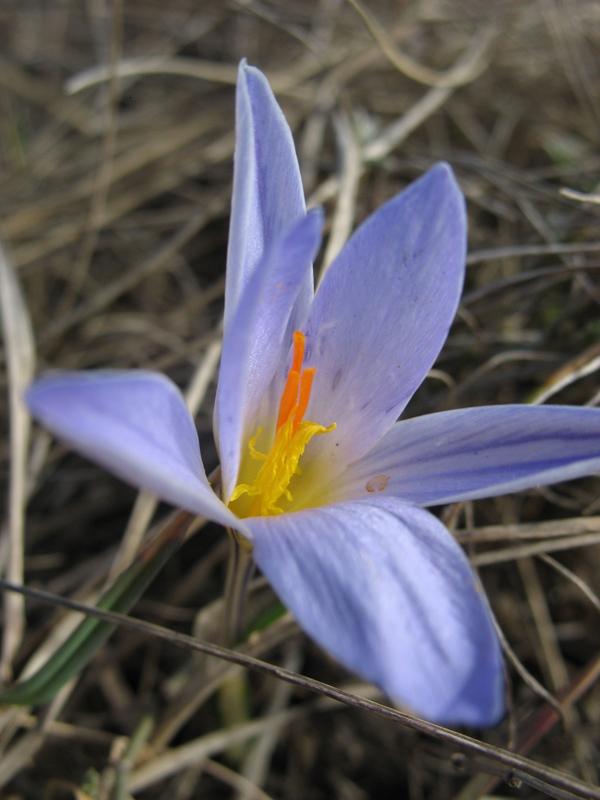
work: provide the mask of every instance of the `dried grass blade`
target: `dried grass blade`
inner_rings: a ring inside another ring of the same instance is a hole
[[[16,583],[23,583],[24,561],[24,518],[27,495],[27,456],[30,427],[30,418],[22,400],[23,393],[33,376],[35,365],[35,344],[28,312],[15,271],[5,251],[0,243],[0,306],[8,372],[8,383],[10,418],[10,467],[8,513],[2,536],[7,543],[7,558],[4,571],[8,579]],[[2,656],[0,662],[0,673],[4,679],[10,676],[13,658],[20,644],[24,627],[24,606],[22,598],[6,595],[4,603],[4,623]]]

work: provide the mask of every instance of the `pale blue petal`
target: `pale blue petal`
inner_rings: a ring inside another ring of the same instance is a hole
[[[92,371],[53,374],[40,378],[26,393],[26,402],[33,416],[61,440],[134,486],[145,489],[171,504],[223,524],[239,527],[239,523],[213,492],[207,480],[200,453],[198,438],[194,423],[176,386],[161,374],[142,371]]]
[[[318,368],[307,417],[322,424],[338,423],[336,432],[310,444],[314,452],[327,459],[327,468],[331,473],[367,452],[398,417],[436,359],[456,311],[463,281],[466,245],[466,225],[464,199],[448,165],[440,164],[382,207],[359,228],[328,271],[312,305],[307,326],[307,363]]]
[[[290,129],[264,75],[258,70],[242,61],[239,68],[236,101],[236,136],[233,193],[227,262],[225,308],[225,325],[226,329],[243,293],[244,289],[263,256],[266,248],[305,214],[305,205],[299,168]],[[312,298],[312,274],[306,273],[298,301],[305,309]]]
[[[235,486],[240,460],[243,437],[252,433],[248,426],[256,425],[256,416],[261,399],[268,389],[277,367],[285,361],[291,342],[292,311],[307,272],[312,272],[312,261],[319,245],[323,219],[321,210],[314,210],[296,222],[290,231],[274,240],[267,248],[262,262],[249,281],[236,310],[225,332],[215,407],[215,428],[221,460],[223,495],[227,499]]]
[[[600,472],[600,410],[565,406],[506,405],[472,408],[438,413],[398,422],[371,451],[335,480],[335,495],[342,498],[361,497],[371,491],[380,491],[420,505],[430,505],[499,495],[588,475]]]
[[[376,501],[347,503],[278,516],[248,519],[256,561],[281,598],[308,634],[350,669],[381,687],[390,697],[427,718],[441,723],[486,726],[496,723],[503,713],[503,670],[500,650],[488,608],[463,552],[438,520],[426,511],[403,504],[393,498],[380,498]]]

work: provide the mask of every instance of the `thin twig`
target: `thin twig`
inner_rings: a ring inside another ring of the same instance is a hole
[[[542,561],[550,566],[574,584],[594,606],[600,613],[600,596],[582,579],[571,570],[555,559],[545,554],[539,554],[537,557]]]
[[[584,516],[559,520],[549,520],[533,523],[520,523],[488,526],[457,531],[455,535],[461,543],[490,543],[514,540],[541,539],[557,539],[570,536],[574,537],[586,533],[600,532],[600,516]]]
[[[473,564],[477,566],[487,566],[514,560],[544,553],[600,544],[600,533],[591,533],[571,537],[539,542],[492,551],[475,555],[471,559]]]

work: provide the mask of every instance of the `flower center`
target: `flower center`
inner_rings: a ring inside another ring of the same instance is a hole
[[[300,473],[299,463],[308,444],[314,436],[331,432],[336,428],[335,422],[328,427],[304,419],[310,399],[316,368],[303,368],[305,349],[305,334],[296,330],[293,335],[293,354],[292,363],[281,395],[274,439],[268,453],[261,452],[255,447],[261,428],[248,441],[249,458],[262,463],[251,483],[241,483],[236,486],[229,501],[230,505],[245,494],[254,500],[242,516],[262,516],[283,513],[283,509],[277,505],[282,497],[291,502],[293,498],[289,488],[292,478]]]

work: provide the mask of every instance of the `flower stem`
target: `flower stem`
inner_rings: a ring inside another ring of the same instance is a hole
[[[252,550],[249,543],[232,530],[228,530],[230,545],[230,550],[225,587],[222,638],[223,644],[228,647],[232,647],[240,638],[243,626],[243,619],[244,603],[249,579],[253,569]]]
[[[231,648],[240,640],[243,629],[244,615],[244,604],[247,588],[253,565],[251,544],[228,528],[230,547],[224,597],[222,640],[224,646]],[[231,677],[222,684],[219,691],[219,705],[225,726],[230,726],[246,722],[249,718],[247,675],[244,671]],[[241,763],[247,749],[243,744],[228,748],[226,755],[235,764]]]

